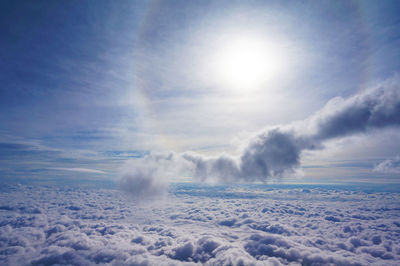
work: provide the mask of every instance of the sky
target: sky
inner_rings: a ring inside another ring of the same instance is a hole
[[[256,182],[319,183],[399,183],[400,129],[400,2],[394,1],[96,1],[2,1],[0,5],[0,142],[0,181],[66,182],[121,180],[122,184],[131,190],[149,180],[146,192],[157,193],[170,181],[198,181],[210,183]]]
[[[400,1],[127,1],[123,0],[47,1],[17,1],[0,1],[0,265],[369,265],[400,265]]]

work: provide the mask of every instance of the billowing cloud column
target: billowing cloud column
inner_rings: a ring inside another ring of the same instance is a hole
[[[161,184],[165,184],[170,177],[186,175],[191,176],[200,181],[232,182],[241,181],[251,182],[256,181],[265,181],[272,177],[278,177],[294,172],[299,165],[300,155],[303,150],[322,149],[323,142],[332,139],[392,126],[400,125],[400,79],[396,76],[377,87],[364,91],[346,99],[338,97],[331,100],[323,108],[307,119],[290,124],[266,129],[253,137],[237,158],[224,154],[217,157],[207,157],[191,152],[179,154],[173,152],[164,154],[152,154],[142,159],[137,160],[122,177],[121,181],[124,187],[135,194],[145,193],[150,194],[159,190]]]

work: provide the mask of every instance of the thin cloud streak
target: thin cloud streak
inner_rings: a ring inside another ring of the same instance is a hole
[[[68,168],[58,167],[55,167],[51,168],[46,168],[52,170],[69,171],[76,172],[89,173],[106,174],[106,172],[100,170],[84,168]]]

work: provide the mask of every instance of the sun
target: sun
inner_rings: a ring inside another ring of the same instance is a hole
[[[241,37],[239,38],[234,38],[221,44],[218,48],[214,58],[214,68],[215,78],[231,88],[244,90],[255,89],[263,85],[282,71],[284,63],[284,57],[277,44],[262,38],[250,37]]]

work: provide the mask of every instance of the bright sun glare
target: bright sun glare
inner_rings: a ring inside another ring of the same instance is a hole
[[[242,90],[255,89],[262,85],[280,72],[283,68],[284,61],[282,52],[280,52],[274,44],[263,39],[251,38],[240,38],[236,39],[233,39],[228,42],[221,45],[218,50],[215,60],[215,68],[216,78],[231,88]]]

